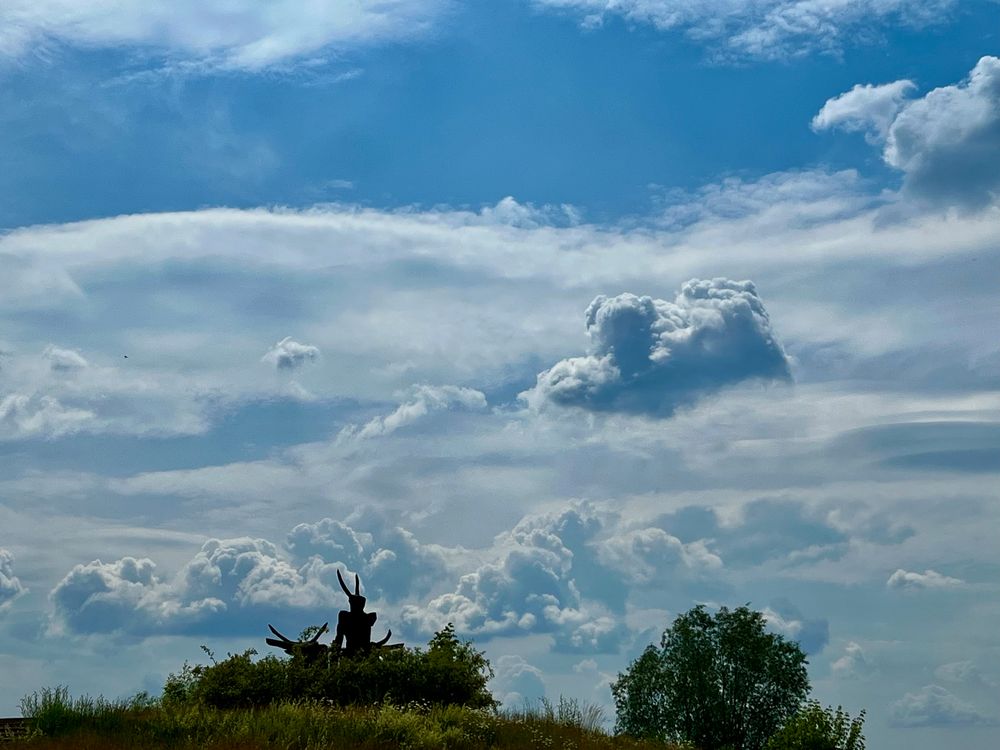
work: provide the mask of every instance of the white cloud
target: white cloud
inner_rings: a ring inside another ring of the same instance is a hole
[[[937,685],[928,685],[915,692],[906,694],[890,706],[890,725],[900,727],[940,727],[996,724],[996,719],[980,712],[972,705],[962,700],[947,690]]]
[[[612,298],[601,295],[593,300],[585,313],[587,333],[591,340],[591,354],[563,360],[538,375],[535,388],[521,396],[536,409],[548,403],[597,411],[618,411],[670,417],[678,407],[695,401],[698,397],[743,380],[787,380],[790,376],[787,358],[771,329],[770,319],[752,282],[718,278],[708,281],[694,279],[685,283],[673,302],[625,293]]]
[[[9,606],[12,601],[24,593],[25,589],[18,578],[15,576],[13,567],[14,559],[13,554],[6,549],[0,548],[0,611]]]
[[[404,620],[420,632],[431,632],[452,621],[458,631],[486,639],[496,636],[541,633],[554,634],[557,649],[572,651],[616,651],[624,635],[622,625],[608,618],[602,606],[594,601],[585,602],[575,577],[576,552],[585,555],[587,543],[601,527],[589,507],[570,507],[559,514],[525,517],[510,531],[498,537],[493,560],[460,577],[456,590],[434,598],[424,606],[406,606],[402,613]]]
[[[526,515],[509,531],[498,536],[484,563],[460,578],[455,591],[435,597],[424,606],[405,606],[402,617],[420,632],[431,632],[450,620],[459,631],[483,638],[544,633],[553,636],[555,651],[574,653],[616,653],[630,633],[619,614],[632,592],[662,586],[664,579],[679,580],[717,571],[722,562],[707,550],[703,540],[685,544],[660,529],[628,529],[618,515],[588,503],[571,503],[553,512]]]
[[[970,659],[942,664],[934,670],[934,675],[937,679],[947,682],[963,685],[979,687],[994,688],[998,687],[998,683],[983,673],[979,664]]]
[[[44,351],[44,356],[49,360],[51,369],[56,372],[70,372],[88,367],[88,362],[78,351],[59,348],[51,345]]]
[[[943,575],[931,569],[927,569],[922,573],[897,569],[889,578],[886,583],[887,588],[908,591],[915,591],[931,589],[949,589],[963,586],[964,582],[959,579]]]
[[[568,10],[582,15],[583,26],[598,27],[608,16],[620,16],[631,22],[651,25],[660,30],[679,29],[695,40],[723,50],[720,54],[767,59],[802,55],[814,51],[837,53],[847,44],[870,39],[872,27],[906,24],[924,25],[944,20],[944,13],[952,4],[951,0],[844,0],[762,0],[758,2],[743,0],[533,0],[537,5],[558,10]]]
[[[65,405],[52,396],[45,395],[12,393],[0,396],[0,440],[40,436],[50,437],[67,435],[87,429],[94,421],[96,416],[92,411]]]
[[[440,386],[418,385],[411,388],[408,396],[398,408],[388,415],[375,417],[363,426],[352,425],[345,428],[341,434],[343,438],[367,439],[391,434],[400,429],[419,421],[434,412],[452,409],[479,411],[485,410],[487,406],[485,395],[481,392],[470,388],[450,385]]]
[[[367,530],[361,531],[327,517],[314,524],[300,524],[293,528],[286,540],[286,545],[295,559],[301,562],[314,557],[338,567],[342,562],[348,569],[359,572],[366,590],[372,595],[393,602],[427,593],[430,589],[440,584],[448,569],[449,551],[439,545],[423,544],[410,532],[402,527],[386,524],[384,519],[369,514],[363,522]]]
[[[913,197],[947,205],[982,208],[992,203],[1000,190],[1000,57],[983,56],[963,82],[931,90],[922,97],[905,100],[913,87],[911,82],[903,80],[881,86],[856,86],[851,91],[829,100],[813,120],[813,128],[841,128],[847,130],[868,130],[869,140],[883,145],[883,161],[904,174],[904,191]]]
[[[852,641],[845,645],[843,654],[831,663],[831,668],[834,674],[843,677],[865,677],[870,675],[875,671],[875,667],[861,645],[856,642]]]
[[[271,364],[278,370],[294,370],[309,362],[314,362],[320,357],[320,350],[315,346],[300,343],[293,340],[288,336],[279,341],[262,357],[262,361]]]
[[[850,91],[828,100],[813,119],[811,124],[813,129],[817,131],[834,128],[839,128],[849,132],[854,131],[865,132],[874,143],[879,139],[885,139],[891,126],[899,112],[905,105],[908,94],[917,87],[912,81],[905,79],[882,85],[857,84]]]
[[[154,54],[237,69],[256,70],[361,45],[410,38],[426,32],[447,6],[447,0],[395,0],[391,3],[351,2],[316,3],[305,0],[279,0],[262,4],[251,0],[181,0],[167,4],[134,2],[130,0],[98,0],[82,3],[71,0],[6,0],[0,7],[0,55],[17,56],[27,55],[35,48],[56,42],[86,48],[140,48]]]
[[[790,640],[797,642],[807,654],[814,654],[823,650],[829,641],[829,622],[824,619],[807,619],[794,607],[786,601],[780,601],[774,605],[764,608],[763,613],[768,626],[771,630]]]
[[[541,670],[530,664],[519,655],[505,654],[495,660],[494,667],[495,677],[491,684],[491,690],[498,698],[503,706],[510,709],[521,709],[527,704],[533,704],[540,698],[545,697],[546,691],[544,676]]]
[[[261,619],[285,612],[314,614],[336,604],[335,591],[320,579],[323,571],[313,564],[297,569],[281,558],[275,545],[264,540],[242,538],[226,540],[211,539],[172,579],[158,577],[153,560],[127,557],[106,564],[99,560],[75,566],[49,594],[54,606],[54,626],[76,633],[120,633],[147,635],[160,633],[207,632],[222,629],[254,632],[262,626]]]
[[[686,569],[694,571],[710,571],[722,569],[723,560],[708,548],[704,540],[699,540],[686,544],[663,529],[654,527],[628,531],[612,537],[601,546],[602,559],[610,566],[627,575],[632,582],[638,584],[653,584],[667,571]]]

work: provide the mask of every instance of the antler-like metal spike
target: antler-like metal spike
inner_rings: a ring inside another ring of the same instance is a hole
[[[355,573],[355,595],[358,596],[360,595],[360,582],[359,575]]]
[[[313,635],[309,642],[312,643],[316,643],[321,636],[328,630],[328,621]]]
[[[293,641],[285,636],[276,629],[272,625],[268,624],[268,627],[273,634],[283,641],[290,643],[293,643]]]
[[[392,632],[390,628],[384,638],[374,643],[374,645],[379,647],[383,646],[388,642],[391,637]]]
[[[347,596],[351,597],[352,595],[343,578],[338,567],[337,574],[338,580],[342,589]]]

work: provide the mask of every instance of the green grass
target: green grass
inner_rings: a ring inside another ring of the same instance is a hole
[[[456,706],[401,706],[335,707],[314,703],[278,703],[255,709],[218,709],[205,706],[163,703],[142,695],[125,701],[71,697],[65,688],[46,689],[22,699],[22,713],[34,722],[33,736],[3,744],[5,748],[44,750],[101,750],[171,748],[210,748],[214,750],[250,750],[277,748],[284,750],[352,749],[375,750],[394,748],[461,750],[535,748],[550,750],[662,750],[670,746],[610,736],[603,729],[603,712],[598,708],[563,699],[556,704],[543,702],[540,707],[511,712],[500,712]]]

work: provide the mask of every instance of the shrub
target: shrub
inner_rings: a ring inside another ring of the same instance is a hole
[[[865,714],[864,710],[854,719],[839,706],[835,709],[829,708],[824,709],[818,701],[811,700],[771,738],[766,746],[766,750],[865,750],[865,741],[862,731]]]
[[[254,661],[257,652],[251,649],[206,666],[185,664],[180,672],[169,676],[164,687],[164,703],[197,704],[218,708],[248,708],[290,701],[318,701],[329,705],[394,704],[460,705],[475,708],[494,708],[496,704],[486,685],[493,674],[487,659],[468,642],[459,641],[450,624],[432,638],[426,651],[415,649],[374,650],[367,655],[321,659],[310,662],[300,657],[284,658],[268,656]]]

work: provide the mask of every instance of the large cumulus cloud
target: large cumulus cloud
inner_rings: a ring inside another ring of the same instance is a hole
[[[1000,190],[1000,57],[983,56],[964,81],[931,90],[922,97],[906,101],[905,96],[913,87],[911,82],[904,80],[878,86],[858,86],[846,93],[828,100],[812,122],[815,129],[836,128],[867,131],[870,141],[881,144],[884,162],[904,173],[904,189],[914,197],[977,209],[995,200]]]
[[[694,279],[685,283],[673,302],[625,293],[615,297],[597,296],[586,310],[586,325],[592,348],[587,355],[563,360],[538,375],[535,388],[521,395],[535,408],[548,404],[577,407],[597,411],[616,411],[669,417],[678,407],[725,386],[750,379],[786,380],[790,377],[788,360],[771,327],[769,316],[752,282],[718,278],[711,280]]]
[[[342,563],[346,568],[360,573],[369,595],[395,602],[412,595],[425,594],[444,578],[448,563],[447,550],[439,545],[423,544],[407,529],[387,524],[381,518],[369,519],[366,524],[371,530],[360,530],[336,520],[326,518],[312,524],[298,524],[288,535],[286,545],[295,559],[304,563],[311,559],[338,566]]]
[[[211,539],[173,578],[159,577],[153,560],[125,557],[107,564],[99,560],[75,566],[59,583],[50,594],[54,609],[54,624],[59,628],[78,633],[102,633],[115,632],[140,636],[159,633],[207,633],[220,629],[230,632],[253,632],[261,627],[260,617],[270,617],[290,611],[313,614],[335,605],[334,590],[323,581],[321,566],[310,564],[297,568],[280,557],[275,545],[265,540],[241,538],[226,540]]]
[[[629,592],[666,576],[674,578],[710,573],[720,568],[722,563],[701,540],[686,544],[661,529],[638,530],[625,525],[616,514],[601,510],[589,503],[574,503],[558,511],[526,516],[514,528],[498,537],[495,556],[461,577],[455,590],[434,598],[425,606],[407,605],[402,616],[412,628],[428,633],[451,621],[460,632],[482,638],[543,633],[551,635],[557,651],[576,653],[617,653],[629,632],[621,617]]]
[[[54,629],[77,633],[116,633],[141,636],[166,633],[257,632],[267,620],[308,624],[328,619],[347,604],[335,575],[338,569],[347,574],[360,573],[366,597],[390,602],[427,593],[438,581],[446,579],[447,551],[440,546],[421,544],[411,532],[375,517],[360,520],[361,529],[327,518],[293,527],[282,545],[255,538],[211,539],[174,575],[162,575],[153,559],[126,557],[107,563],[98,560],[74,566],[51,592]],[[9,569],[0,564],[0,592]]]

